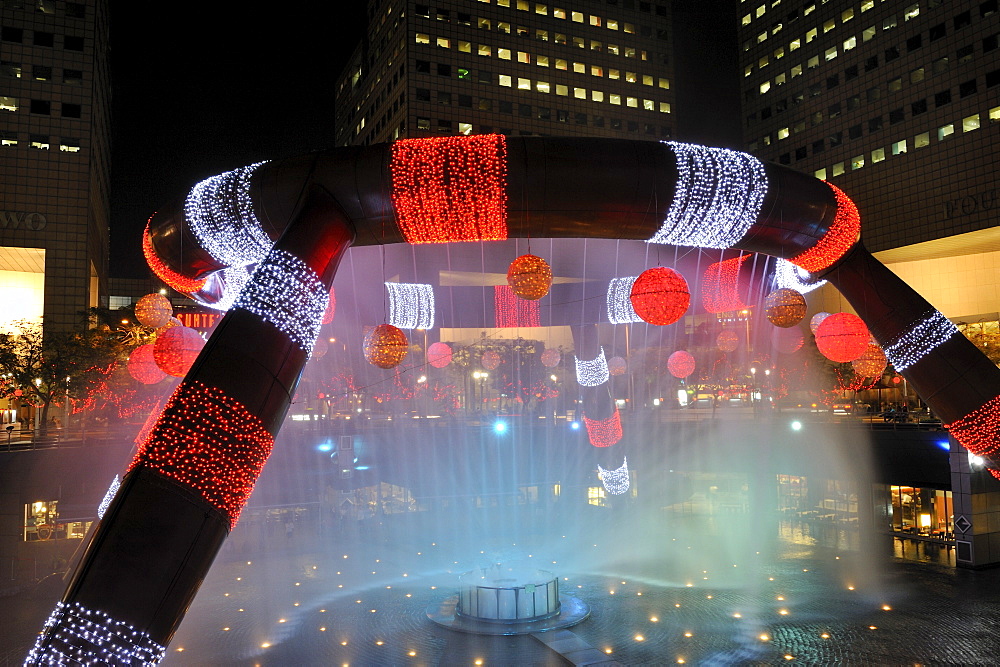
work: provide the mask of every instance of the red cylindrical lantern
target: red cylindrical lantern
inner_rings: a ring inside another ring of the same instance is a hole
[[[718,334],[716,342],[719,349],[726,352],[731,352],[736,350],[739,344],[739,337],[733,330],[725,329]]]
[[[145,326],[156,329],[162,327],[167,324],[173,313],[173,309],[171,303],[168,298],[158,293],[145,295],[136,303],[135,310],[136,319]]]
[[[625,359],[619,356],[614,356],[607,360],[608,368],[610,375],[617,376],[625,374],[627,370],[627,363]]]
[[[154,384],[159,382],[167,376],[157,365],[154,355],[154,344],[150,343],[139,346],[133,350],[129,357],[127,364],[127,369],[131,377],[142,384]]]
[[[804,317],[806,313],[806,300],[802,294],[789,288],[782,288],[772,292],[765,298],[764,305],[767,319],[775,326],[783,328],[791,327],[799,323]]]
[[[391,369],[401,363],[408,351],[408,341],[404,332],[400,329],[390,324],[382,324],[370,329],[364,337],[364,356],[369,363],[383,369]]]
[[[879,346],[873,343],[869,343],[865,352],[859,357],[851,362],[856,374],[863,377],[880,377],[887,366],[887,357]]]
[[[548,293],[552,283],[552,273],[551,269],[545,260],[532,254],[526,254],[517,258],[510,264],[507,276],[507,281],[514,294],[523,299],[532,300],[537,300],[543,297]]]
[[[630,295],[630,301],[637,315],[648,323],[662,326],[674,323],[684,315],[690,305],[690,294],[687,282],[679,272],[666,267],[655,267],[645,271],[634,281]]]
[[[864,322],[856,315],[848,313],[835,313],[824,319],[815,331],[815,341],[820,353],[832,361],[844,363],[853,361],[862,355],[866,350],[869,344],[870,334]]]
[[[182,326],[174,326],[163,331],[159,334],[154,344],[154,358],[158,367],[165,373],[177,377],[183,377],[187,372],[204,346],[205,341],[198,332],[191,328]]]
[[[558,365],[561,360],[561,353],[556,349],[550,348],[543,351],[541,355],[541,361],[542,365],[548,368],[552,368]]]
[[[482,364],[485,369],[491,371],[496,369],[501,364],[501,358],[499,354],[492,350],[487,350],[482,356]]]
[[[801,348],[804,343],[804,334],[800,325],[787,328],[777,328],[772,331],[772,345],[778,353],[785,354],[792,354]]]
[[[439,368],[443,368],[449,365],[452,360],[452,356],[453,352],[451,347],[447,344],[443,342],[435,342],[428,347],[427,354],[427,361],[432,367]]]
[[[689,352],[682,350],[674,351],[668,358],[667,365],[669,373],[677,378],[685,378],[691,375],[695,369],[695,358]]]

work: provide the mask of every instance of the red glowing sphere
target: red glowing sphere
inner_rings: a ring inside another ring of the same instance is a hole
[[[630,301],[637,315],[648,323],[662,326],[674,323],[684,315],[690,305],[690,294],[687,282],[679,272],[666,267],[654,267],[643,272],[634,282],[630,294]]]
[[[619,376],[625,374],[627,369],[627,363],[625,359],[619,356],[614,356],[607,360],[607,363],[610,375],[615,376]]]
[[[731,352],[736,350],[739,344],[739,337],[736,332],[727,329],[720,332],[717,337],[717,347],[721,350],[727,352]]]
[[[501,358],[499,354],[492,350],[487,350],[482,356],[482,365],[487,370],[494,370],[501,364]]]
[[[127,368],[131,377],[142,384],[154,384],[159,382],[167,376],[158,366],[154,356],[154,344],[150,343],[139,346],[132,351],[127,363]]]
[[[428,347],[427,354],[428,363],[433,367],[438,368],[443,368],[449,365],[452,360],[452,349],[448,344],[441,342],[435,342]]]
[[[168,298],[158,293],[153,293],[140,298],[135,307],[135,315],[137,320],[145,326],[156,329],[160,328],[167,324],[173,313],[172,304]]]
[[[556,349],[550,348],[543,351],[541,355],[541,361],[542,365],[548,368],[552,368],[558,365],[561,360],[561,353]]]
[[[689,352],[682,350],[677,350],[668,357],[667,365],[669,373],[677,378],[685,378],[691,375],[695,369],[695,358]]]
[[[783,354],[791,354],[799,350],[804,343],[804,334],[800,326],[794,326],[787,328],[775,328],[772,332],[772,345],[777,352]]]
[[[153,353],[156,365],[166,374],[177,377],[183,377],[187,372],[205,345],[205,341],[197,331],[191,328],[183,326],[175,326],[162,331],[158,336],[154,344]]]
[[[860,357],[867,350],[870,338],[870,334],[864,322],[856,315],[848,313],[835,313],[824,319],[815,331],[815,341],[820,353],[832,361],[843,363],[850,362]]]

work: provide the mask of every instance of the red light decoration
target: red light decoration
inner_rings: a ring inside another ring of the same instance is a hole
[[[169,299],[161,294],[156,293],[143,296],[136,304],[134,311],[137,320],[143,325],[154,329],[158,329],[167,325],[173,314],[173,308]]]
[[[155,384],[164,379],[167,375],[158,366],[154,357],[154,344],[151,343],[142,345],[134,349],[128,359],[127,366],[128,371],[131,377],[142,384]]]
[[[322,324],[330,324],[334,318],[336,307],[335,289],[331,287],[329,295],[329,301],[326,309],[322,317]]]
[[[392,200],[396,209],[398,224],[407,242],[412,244],[483,240],[502,240],[507,238],[506,183],[506,145],[504,136],[492,134],[471,136],[400,140],[393,143],[390,168],[392,180]]]
[[[687,282],[679,272],[666,267],[654,267],[643,272],[634,282],[630,294],[630,300],[637,315],[648,323],[662,326],[674,323],[684,315],[690,305],[690,294]]]
[[[802,328],[798,325],[787,328],[775,328],[772,332],[771,338],[773,347],[778,353],[785,354],[792,354],[799,350],[803,346],[805,338]]]
[[[728,329],[724,329],[717,335],[716,343],[719,350],[726,352],[733,352],[739,347],[739,337],[736,332]]]
[[[507,275],[507,282],[514,294],[523,299],[532,300],[539,300],[548,293],[552,283],[552,270],[546,261],[540,257],[528,253],[517,258],[510,264]]]
[[[856,374],[862,377],[880,377],[887,366],[887,358],[884,352],[877,344],[869,343],[865,352],[859,357],[851,362],[854,370]]]
[[[850,362],[860,357],[867,350],[870,339],[870,334],[864,322],[856,315],[849,313],[837,313],[826,317],[817,328],[815,334],[815,341],[819,352],[832,361],[843,363]]]
[[[483,367],[487,370],[494,370],[499,367],[501,360],[500,356],[496,351],[488,350],[483,353],[481,361]]]
[[[408,351],[408,341],[404,332],[400,329],[390,324],[381,324],[366,331],[364,339],[364,355],[367,361],[373,365],[385,369],[391,369],[400,364]]]
[[[247,411],[244,406],[228,397],[222,390],[196,382],[185,382],[180,385],[168,402],[149,436],[131,463],[130,470],[141,466],[151,469],[192,489],[229,518],[230,528],[235,526],[240,513],[273,446],[273,437],[264,427],[260,419]]]
[[[857,241],[860,236],[861,224],[859,212],[853,201],[834,185],[826,183],[834,193],[838,205],[834,221],[825,235],[817,241],[814,246],[789,260],[809,272],[815,272],[828,268],[843,256]]]
[[[182,293],[194,293],[202,289],[206,283],[206,279],[197,280],[185,277],[169,268],[158,256],[153,245],[148,221],[143,236],[143,253],[148,266],[159,279],[175,290]]]
[[[494,285],[495,305],[495,326],[499,328],[522,327],[540,327],[540,310],[538,301],[521,299],[516,296],[509,285]]]
[[[619,356],[614,356],[607,360],[607,364],[610,375],[615,376],[625,375],[627,369],[627,363],[625,359]]]
[[[683,379],[689,376],[694,372],[696,366],[695,357],[685,350],[679,350],[674,352],[668,357],[667,364],[668,370],[672,376]]]
[[[451,364],[453,351],[449,345],[443,342],[435,342],[428,347],[427,354],[427,360],[430,365],[435,368],[443,368]]]
[[[549,368],[553,368],[559,365],[561,358],[561,354],[558,349],[548,348],[542,352],[540,359],[543,366]]]
[[[191,328],[180,326],[174,326],[163,331],[159,334],[154,344],[153,354],[157,365],[164,373],[177,377],[182,377],[186,374],[204,346],[205,341],[198,332]]]
[[[801,322],[805,316],[807,308],[805,297],[797,291],[789,288],[780,288],[767,295],[764,302],[765,313],[768,320],[776,327],[785,328],[791,327]]]
[[[602,420],[594,420],[589,418],[584,414],[583,419],[588,435],[590,443],[596,447],[606,447],[614,445],[621,440],[623,434],[619,411],[616,407],[614,414],[609,418]]]
[[[745,309],[747,307],[740,297],[739,292],[739,273],[743,263],[752,255],[748,254],[711,264],[703,274],[702,299],[705,310],[710,313],[718,313]]]
[[[1000,395],[990,400],[980,407],[952,423],[944,425],[959,444],[975,455],[987,458],[997,463],[1000,456]],[[989,469],[992,475],[1000,479],[997,471]]]

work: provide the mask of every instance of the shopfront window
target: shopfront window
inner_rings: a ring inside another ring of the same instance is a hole
[[[903,486],[890,486],[891,508],[891,527],[893,531],[937,537],[948,538],[952,536],[953,503],[951,491]]]
[[[58,507],[59,501],[52,500],[50,501],[37,501],[25,505],[24,516],[23,538],[25,542],[45,541],[55,539],[83,539],[92,522],[88,521],[73,521],[64,523],[60,519]]]

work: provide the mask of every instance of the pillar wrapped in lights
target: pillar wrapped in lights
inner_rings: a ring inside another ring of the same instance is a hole
[[[668,357],[667,363],[667,367],[670,374],[675,377],[681,379],[689,377],[695,370],[696,364],[694,356],[684,350],[677,350]]]
[[[685,314],[690,304],[690,294],[687,282],[680,273],[668,267],[654,267],[643,272],[633,283],[630,293],[630,301],[637,315],[648,323],[662,326],[672,324]]]
[[[520,298],[530,300],[538,300],[548,294],[553,279],[551,269],[546,261],[540,257],[530,254],[526,254],[517,258],[510,264],[507,274],[507,282],[514,294]]]
[[[619,410],[616,407],[613,413],[610,417],[603,419],[591,419],[585,413],[583,416],[584,425],[588,433],[588,437],[591,444],[596,447],[608,447],[618,443],[621,439],[623,434]]]
[[[154,329],[158,329],[166,325],[169,321],[173,313],[173,308],[171,302],[166,296],[156,293],[143,296],[136,304],[135,309],[135,315],[137,320],[143,325]]]
[[[869,342],[870,334],[864,322],[857,315],[842,312],[831,315],[823,320],[817,328],[815,335],[815,341],[819,352],[832,361],[843,363],[851,362],[861,356],[867,349]]]
[[[433,287],[429,284],[419,284],[386,282],[385,286],[389,296],[389,313],[388,322],[401,329],[430,329],[434,327],[435,304]]]
[[[590,360],[582,360],[578,357],[575,357],[576,373],[578,383],[582,386],[587,387],[595,387],[603,384],[608,381],[610,375],[607,361],[602,347],[597,357]]]
[[[363,344],[364,356],[369,363],[383,369],[390,369],[399,365],[405,357],[408,351],[408,341],[404,332],[400,329],[390,324],[382,324],[368,329],[365,334]]]
[[[859,212],[853,201],[834,185],[826,183],[833,192],[837,205],[835,220],[825,235],[810,248],[790,259],[790,261],[807,271],[814,273],[830,267],[855,245],[860,237],[861,225]]]
[[[562,356],[559,350],[554,348],[546,348],[540,356],[540,360],[543,366],[547,368],[553,368],[559,365]]]
[[[780,288],[768,294],[764,301],[764,308],[767,319],[776,327],[787,328],[798,324],[805,316],[807,307],[805,298],[802,294],[794,290],[786,288]]]
[[[624,457],[622,466],[616,469],[612,470],[605,469],[598,464],[598,476],[601,481],[604,488],[610,495],[622,495],[626,493],[630,486],[630,478],[627,463],[627,457]]]
[[[988,401],[983,405],[961,418],[945,425],[952,436],[964,447],[973,454],[985,459],[989,471],[995,478],[1000,479],[1000,395]]]
[[[155,665],[163,659],[167,648],[152,640],[148,634],[99,610],[86,608],[78,602],[68,603],[59,602],[45,623],[42,633],[24,661],[24,665]],[[49,634],[50,628],[56,632]]]
[[[245,266],[260,262],[271,249],[273,241],[262,227],[254,212],[249,192],[251,177],[264,161],[208,178],[198,183],[190,190],[184,204],[184,211],[189,228],[201,245],[214,259],[227,266]]]
[[[180,326],[167,329],[158,335],[153,348],[153,356],[158,367],[166,374],[176,377],[182,377],[186,374],[204,346],[206,341],[197,331],[188,327]]]
[[[796,325],[788,328],[776,328],[772,330],[771,341],[775,351],[781,354],[792,354],[802,348],[805,340],[805,336],[800,325]]]
[[[702,299],[705,310],[710,313],[719,313],[723,312],[741,310],[747,307],[741,298],[739,279],[740,270],[744,263],[751,255],[746,254],[711,264],[704,272],[702,280]]]
[[[739,336],[735,331],[728,329],[724,329],[717,335],[716,344],[719,350],[726,352],[733,352],[739,347]]]
[[[447,343],[441,342],[435,342],[428,347],[427,354],[427,360],[430,365],[435,368],[443,368],[447,366],[451,363],[453,353],[452,349]]]
[[[613,278],[609,283],[607,291],[607,309],[609,322],[616,324],[624,324],[643,321],[635,311],[631,302],[631,293],[632,287],[637,278],[637,276]]]
[[[959,333],[958,328],[938,311],[934,310],[925,313],[912,324],[909,330],[888,341],[885,347],[885,354],[897,372],[901,372],[922,359],[931,351]]]
[[[154,344],[148,343],[135,348],[130,355],[127,364],[127,368],[131,377],[142,384],[156,384],[168,376],[157,364],[154,355]]]
[[[777,288],[786,288],[793,289],[802,294],[806,294],[827,284],[826,280],[813,278],[808,271],[785,259],[777,258],[775,269],[775,284]]]
[[[862,377],[880,377],[887,366],[887,357],[880,347],[874,343],[869,343],[865,352],[859,357],[851,362],[854,370],[856,374]]]

